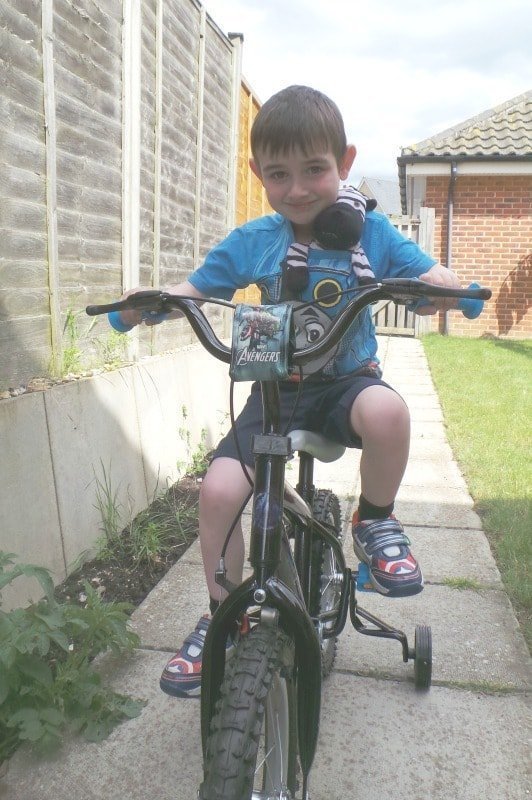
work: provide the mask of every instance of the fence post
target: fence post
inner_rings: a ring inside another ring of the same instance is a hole
[[[433,256],[434,242],[435,214],[435,208],[420,207],[419,216],[420,221],[418,238],[418,242],[421,249],[429,255]],[[432,327],[431,316],[421,316],[414,314],[414,326],[415,336],[418,337],[430,331]]]
[[[418,242],[420,247],[428,254],[432,256],[434,247],[435,212],[434,208],[421,207],[419,211],[420,224],[419,231],[419,238]]]
[[[202,182],[203,142],[204,112],[205,55],[206,37],[206,9],[201,5],[200,14],[200,34],[198,56],[198,81],[197,102],[198,114],[196,156],[194,223],[193,266],[195,269],[199,265],[200,242]]]
[[[243,33],[227,33],[232,44],[233,50],[232,68],[232,95],[231,99],[232,107],[230,137],[230,145],[231,149],[229,161],[228,190],[227,219],[227,227],[228,231],[235,227],[236,221],[236,189],[239,149],[239,127],[242,66],[242,53]]]
[[[161,216],[161,173],[162,151],[162,101],[163,83],[162,79],[163,67],[163,35],[164,29],[163,6],[164,0],[157,0],[156,13],[155,46],[155,139],[154,166],[154,204],[153,213],[154,217],[153,226],[153,263],[152,284],[154,288],[160,288],[160,238]]]
[[[122,150],[123,154],[122,165],[122,289],[126,290],[138,286],[140,279],[140,161],[141,87],[141,15],[140,0],[123,0],[123,59],[122,74],[123,84],[122,107]],[[128,338],[128,356],[134,361],[138,356],[138,326]]]
[[[46,169],[46,214],[49,298],[51,333],[51,345],[53,370],[57,375],[61,375],[63,358],[60,295],[57,216],[56,115],[55,92],[53,15],[53,0],[42,0],[42,32],[43,78]]]

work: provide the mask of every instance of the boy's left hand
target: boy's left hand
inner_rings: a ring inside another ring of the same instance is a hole
[[[435,264],[425,273],[419,276],[421,280],[434,285],[439,286],[457,289],[461,289],[461,284],[455,273],[451,270],[442,266],[441,264]],[[445,310],[456,307],[458,301],[454,298],[440,298],[434,299],[431,304],[420,306],[416,311],[417,314],[422,315],[434,314],[438,311]]]

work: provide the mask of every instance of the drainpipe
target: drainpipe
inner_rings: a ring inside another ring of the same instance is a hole
[[[448,269],[452,269],[452,231],[454,200],[454,193],[457,170],[457,165],[456,161],[451,161],[450,170],[450,178],[448,190],[447,209],[447,230],[446,253],[447,262],[446,265]],[[444,311],[443,328],[443,334],[448,335],[449,331],[448,310]]]

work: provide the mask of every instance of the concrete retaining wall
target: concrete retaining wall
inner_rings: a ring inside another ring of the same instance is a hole
[[[156,492],[177,479],[206,431],[206,444],[213,445],[227,428],[228,388],[228,366],[218,363],[197,344],[178,352],[152,357],[118,370],[53,386],[46,390],[0,401],[0,438],[3,456],[0,462],[0,549],[17,554],[21,561],[40,564],[51,569],[56,582],[63,580],[81,553],[92,550],[101,532],[102,520],[97,505],[98,482],[108,481],[124,524],[149,504]],[[3,593],[4,608],[23,604],[40,596],[39,587],[35,581],[21,577]],[[239,384],[236,401],[239,408],[249,384]],[[190,431],[190,440],[183,432]]]

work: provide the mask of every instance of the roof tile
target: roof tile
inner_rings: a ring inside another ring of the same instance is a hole
[[[402,149],[402,156],[426,159],[431,157],[480,157],[484,156],[521,157],[530,157],[532,153],[532,91],[528,91],[500,105],[433,136]]]

